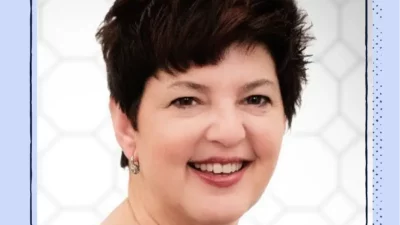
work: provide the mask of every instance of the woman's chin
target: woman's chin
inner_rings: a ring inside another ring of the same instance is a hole
[[[212,204],[212,203],[201,206],[199,204],[191,209],[192,212],[187,212],[193,215],[194,218],[202,224],[212,225],[213,224],[217,225],[222,224],[235,224],[240,218],[249,208],[247,205],[238,203],[239,204],[230,204],[227,201],[225,204],[221,204],[221,201],[216,204]]]
[[[204,213],[195,220],[198,221],[198,224],[217,225],[234,225],[239,220],[242,215],[242,213],[232,212],[233,211],[227,212],[228,211],[222,212],[215,211],[211,213]]]
[[[186,212],[197,220],[201,220],[205,222],[200,224],[232,224],[241,218],[240,217],[248,211],[256,201],[258,196],[253,194],[254,192],[251,188],[247,187],[246,182],[240,183],[235,187],[225,188],[219,190],[214,187],[205,187],[200,185],[195,188],[191,189],[190,196],[184,196],[187,197],[183,208],[188,211]]]

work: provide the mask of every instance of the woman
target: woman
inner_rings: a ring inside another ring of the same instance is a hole
[[[107,68],[109,89],[111,93],[110,107],[116,138],[123,151],[121,161],[121,167],[129,167],[130,175],[127,199],[113,211],[103,225],[236,225],[239,218],[255,204],[264,191],[272,175],[278,159],[282,140],[286,127],[290,125],[299,103],[302,86],[306,80],[306,57],[304,50],[311,38],[307,33],[305,16],[297,7],[293,0],[176,0],[172,1],[128,0],[117,0],[108,13],[96,36],[101,44]]]

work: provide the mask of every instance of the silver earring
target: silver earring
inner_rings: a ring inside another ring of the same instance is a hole
[[[130,171],[134,174],[138,174],[140,171],[140,169],[139,162],[134,160],[134,157],[132,156],[129,161],[129,167]]]

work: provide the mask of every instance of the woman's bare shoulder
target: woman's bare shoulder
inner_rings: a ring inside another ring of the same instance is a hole
[[[100,225],[135,225],[135,223],[131,215],[130,208],[128,203],[127,200],[124,200],[120,205],[116,207]]]

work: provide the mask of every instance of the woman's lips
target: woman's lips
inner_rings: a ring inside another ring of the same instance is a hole
[[[217,167],[217,174],[213,171],[201,171],[200,169],[196,169],[191,166],[189,166],[190,170],[204,182],[207,184],[217,187],[222,188],[226,188],[234,185],[238,183],[242,178],[247,168],[247,165],[244,165],[243,168],[236,168],[238,171],[230,172],[218,170],[218,169],[218,165],[214,164],[214,169],[216,169]],[[231,167],[231,171],[232,171],[236,169]],[[219,164],[223,167],[224,165]]]

